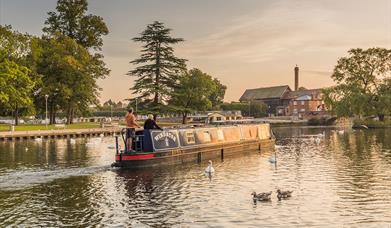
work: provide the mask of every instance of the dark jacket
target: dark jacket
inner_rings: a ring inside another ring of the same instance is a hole
[[[144,130],[154,129],[158,129],[162,130],[163,129],[159,127],[154,120],[150,119],[147,119],[144,124]]]

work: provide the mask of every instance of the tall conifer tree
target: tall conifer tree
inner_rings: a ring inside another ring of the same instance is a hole
[[[136,68],[128,72],[128,75],[137,77],[134,85],[131,89],[134,94],[138,94],[141,102],[150,110],[156,112],[163,112],[165,101],[169,98],[172,91],[177,85],[180,75],[186,70],[185,59],[177,58],[174,54],[174,50],[171,45],[184,41],[182,38],[174,38],[170,36],[171,29],[165,27],[163,23],[156,21],[151,24],[147,25],[147,27],[140,35],[140,37],[133,38],[133,41],[143,43],[143,48],[140,57],[130,62],[138,66]],[[155,119],[157,113],[155,113]]]

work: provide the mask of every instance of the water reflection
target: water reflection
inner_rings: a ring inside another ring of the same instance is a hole
[[[243,156],[213,161],[215,172],[211,179],[204,174],[207,163],[138,170],[127,170],[113,169],[109,167],[114,158],[114,151],[107,148],[114,143],[112,138],[78,139],[75,144],[67,140],[53,140],[8,142],[0,142],[0,226],[12,225],[63,226],[94,226],[169,227],[173,226],[268,227],[324,227],[359,226],[388,227],[391,222],[391,171],[391,130],[374,130],[358,131],[346,130],[341,134],[326,128],[279,128],[275,130],[278,140],[276,150],[277,166],[268,160],[275,153],[271,151],[253,152],[249,151]],[[271,202],[253,204],[251,195],[252,191],[261,192],[273,191]],[[278,188],[285,190],[293,190],[293,197],[287,200],[278,201],[275,194]]]

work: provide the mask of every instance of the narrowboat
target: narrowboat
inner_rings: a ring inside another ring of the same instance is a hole
[[[133,149],[130,153],[125,147],[125,150],[120,150],[118,144],[118,136],[116,136],[116,153],[114,167],[129,168],[151,167],[154,166],[178,164],[190,162],[200,162],[204,160],[217,159],[221,159],[241,152],[258,151],[272,148],[274,145],[274,139],[269,123],[263,123],[261,124],[250,124],[197,127],[179,128],[173,128],[161,130],[137,130],[135,138],[133,140]],[[124,131],[122,131],[122,138],[125,143]]]

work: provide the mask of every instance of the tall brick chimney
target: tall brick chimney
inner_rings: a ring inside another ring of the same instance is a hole
[[[296,65],[294,69],[295,79],[295,85],[294,90],[297,91],[299,87],[299,67]]]

